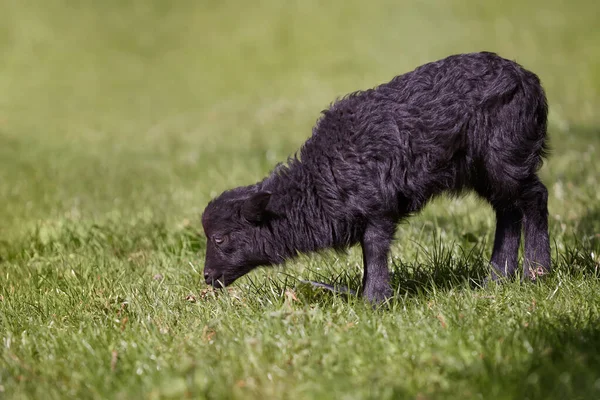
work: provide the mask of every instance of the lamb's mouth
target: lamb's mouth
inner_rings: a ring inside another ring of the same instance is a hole
[[[217,289],[221,289],[226,287],[230,285],[236,279],[232,280],[226,280],[224,276],[220,276],[222,277],[216,279],[211,277],[209,277],[205,278],[205,283]]]
[[[248,272],[244,272],[244,273],[232,275],[226,275],[224,274],[217,278],[210,276],[205,276],[205,283],[212,286],[217,289],[221,289],[227,287],[233,283],[239,278]]]
[[[223,273],[219,276],[213,276],[209,273],[205,273],[204,277],[205,279],[205,283],[214,287],[214,288],[221,289],[231,285],[238,279],[242,277],[250,272],[259,266],[264,264],[253,264],[249,263],[242,266],[236,267],[228,267],[227,269],[229,273]]]

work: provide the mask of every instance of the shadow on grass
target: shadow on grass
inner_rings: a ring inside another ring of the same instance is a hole
[[[421,252],[425,258],[425,262],[411,262],[397,261],[392,264],[392,285],[398,295],[403,296],[409,296],[418,294],[423,291],[438,290],[447,290],[460,285],[467,285],[472,288],[483,286],[490,272],[488,260],[485,254],[486,244],[482,242],[472,245],[468,248],[459,245],[445,246],[441,244],[441,240],[437,239],[432,249],[422,248]]]
[[[395,259],[391,266],[391,284],[397,298],[412,297],[425,293],[450,291],[455,288],[464,287],[471,289],[477,289],[485,286],[491,272],[488,257],[485,252],[487,247],[485,243],[480,242],[467,249],[461,246],[445,246],[437,243],[431,250],[423,248],[421,254],[425,256],[425,262],[406,262]],[[282,297],[288,289],[298,288],[312,300],[320,301],[322,293],[334,292],[345,297],[356,297],[345,293],[349,289],[359,294],[362,282],[362,274],[356,273],[356,269],[334,272],[328,269],[317,269],[307,268],[301,277],[282,270],[277,277],[270,277],[262,282],[249,277],[251,289],[259,296],[269,296],[275,293],[280,293]],[[573,246],[568,246],[553,259],[553,272],[547,278],[552,280],[552,275],[559,273],[564,277],[582,277],[600,279],[600,271],[597,263],[593,256],[593,250],[586,246],[577,244]],[[328,288],[307,284],[308,280],[321,283]],[[511,279],[521,279],[519,274]]]

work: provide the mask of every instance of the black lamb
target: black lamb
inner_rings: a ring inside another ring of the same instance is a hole
[[[350,94],[332,104],[322,115],[298,155],[277,166],[271,174],[259,183],[226,191],[208,204],[201,218],[207,241],[204,276],[207,283],[219,287],[225,287],[257,266],[280,264],[295,255],[330,248],[341,249],[360,243],[363,251],[364,272],[362,294],[371,302],[380,302],[392,295],[387,260],[397,223],[402,219],[421,210],[431,198],[442,193],[459,194],[470,188],[489,202],[496,213],[496,232],[491,260],[493,278],[515,275],[522,225],[525,239],[524,276],[534,279],[550,270],[550,251],[548,229],[547,190],[536,174],[547,151],[547,101],[538,77],[518,64],[488,52],[455,55],[419,67],[375,88]]]

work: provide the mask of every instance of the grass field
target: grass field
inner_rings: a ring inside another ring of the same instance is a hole
[[[392,399],[600,399],[600,113],[600,4],[590,0],[546,0],[491,2],[465,1],[240,1],[61,0],[34,1],[0,0],[0,399],[59,398]],[[256,182],[306,140],[320,111],[339,95],[374,86],[421,64],[453,53],[492,50],[539,73],[549,98],[552,154],[540,173],[550,192],[550,224],[554,272],[545,282],[479,286],[491,248],[495,220],[490,207],[471,196],[456,200],[439,199],[399,227],[392,257],[396,295],[388,310],[373,310],[356,297],[347,298],[301,285],[299,277],[358,286],[362,271],[359,250],[302,257],[281,269],[257,270],[223,293],[208,290],[201,277],[205,244],[199,217],[208,200],[226,188]]]

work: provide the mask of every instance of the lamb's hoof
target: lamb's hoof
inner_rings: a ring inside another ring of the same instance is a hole
[[[380,306],[386,304],[391,300],[393,296],[393,290],[389,287],[384,288],[376,290],[364,290],[363,296],[371,305],[375,307]]]
[[[528,280],[533,282],[540,281],[548,276],[550,272],[550,270],[539,265],[537,266],[531,266],[527,268],[525,268],[524,275],[524,280]]]

